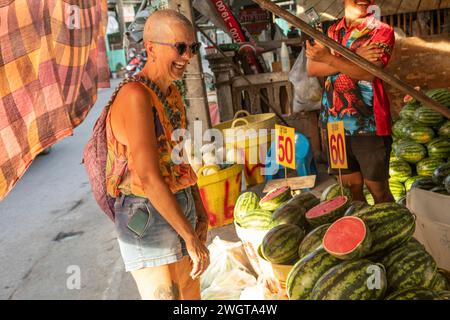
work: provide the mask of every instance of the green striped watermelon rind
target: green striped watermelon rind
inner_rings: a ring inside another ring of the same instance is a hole
[[[310,296],[310,300],[382,300],[385,296],[387,285],[386,275],[383,265],[374,263],[366,259],[352,261],[346,261],[331,268],[316,282]],[[368,285],[374,267],[378,268],[380,277],[379,288],[370,288]]]
[[[274,211],[287,201],[292,198],[291,190],[290,188],[286,186],[287,187],[277,188],[270,191],[260,200],[259,205],[262,209],[272,211]]]
[[[237,222],[238,222],[246,216],[249,212],[259,208],[259,203],[260,199],[258,195],[256,193],[252,192],[245,192],[239,196],[236,202],[234,209],[234,217]]]
[[[320,200],[320,202],[324,202],[332,199],[342,195],[341,188],[340,184],[338,182],[327,187],[322,193]],[[350,189],[344,186],[343,189],[343,193],[345,197],[346,195],[351,202],[352,196],[352,194]]]
[[[427,126],[433,126],[437,125],[443,121],[444,117],[439,113],[427,107],[419,107],[415,112],[414,117],[414,121],[420,124]]]
[[[417,287],[430,288],[430,289],[437,272],[437,265],[433,258],[422,246],[413,242],[409,242],[390,252],[382,261],[383,265],[385,266],[387,275],[389,292],[399,291],[404,289]]]
[[[406,192],[410,190],[413,183],[418,179],[423,178],[423,177],[418,176],[414,176],[406,180],[404,184]]]
[[[438,270],[438,273],[437,271],[435,277],[433,280],[430,286],[431,289],[438,292],[450,290],[450,284],[445,276]]]
[[[441,296],[436,292],[426,288],[408,288],[406,289],[397,291],[389,295],[386,299],[387,300],[409,300],[407,301],[416,300],[441,300]]]
[[[392,180],[398,181],[402,183],[406,181],[407,179],[411,177],[412,173],[412,171],[411,167],[406,161],[400,160],[395,160],[390,162],[389,174],[390,174]]]
[[[408,139],[417,143],[424,144],[425,144],[429,142],[434,138],[435,134],[434,130],[428,127],[422,126],[409,126],[406,130],[406,135]]]
[[[400,182],[391,178],[389,181],[390,190],[394,198],[396,202],[406,195],[406,191],[404,185]]]
[[[322,243],[323,248],[330,254],[335,257],[341,260],[350,260],[359,259],[365,257],[370,251],[372,243],[372,239],[371,234],[369,230],[366,226],[363,220],[359,218],[351,216],[347,216],[339,219],[332,224],[327,230],[323,238]],[[356,220],[361,223],[364,227],[364,236],[350,251],[344,252],[334,252],[327,247],[326,240],[327,236],[331,231],[335,227],[340,223],[344,222],[346,220]]]
[[[261,245],[261,251],[263,256],[270,262],[275,264],[286,265],[298,260],[298,248],[305,235],[305,231],[297,225],[288,224],[284,224],[275,227],[266,234]]]
[[[447,120],[438,130],[438,135],[441,137],[445,138],[450,139],[450,120]]]
[[[236,222],[239,226],[245,229],[260,230],[269,230],[273,228],[274,224],[272,215],[271,211],[260,209],[256,209],[251,211],[243,218]]]
[[[321,225],[331,223],[342,217],[350,204],[351,200],[345,196],[339,196],[329,200],[321,203],[306,212],[305,216],[308,223],[313,229]],[[318,210],[319,210],[328,206],[332,203],[337,201],[343,202],[342,204],[334,210],[332,210],[324,214],[317,216],[310,216]]]
[[[294,266],[288,274],[286,283],[287,293],[290,300],[309,300],[313,287],[323,274],[327,272],[331,268],[341,263],[341,261],[330,255],[322,248],[319,248],[299,260]]]
[[[416,167],[417,172],[419,176],[427,177],[431,178],[435,170],[441,165],[445,163],[442,159],[438,158],[425,158],[418,163]]]
[[[426,157],[427,153],[427,149],[422,145],[411,141],[412,142],[405,142],[398,145],[396,149],[396,155],[397,157],[410,163],[417,163]]]
[[[428,155],[430,158],[434,158],[447,159],[450,155],[450,139],[441,137],[431,140],[427,145]]]
[[[314,229],[307,234],[300,244],[298,253],[300,259],[306,256],[320,247],[321,247],[323,236],[328,228],[331,224],[324,224]]]
[[[348,208],[345,213],[344,216],[351,216],[355,214],[360,211],[369,207],[369,204],[365,202],[361,201],[353,201]]]
[[[385,203],[381,204],[378,204],[354,214],[365,222],[371,233],[372,237],[372,245],[370,254],[373,255],[377,254],[381,252],[386,252],[395,248],[410,240],[415,230],[415,216],[405,207],[395,203]]]
[[[273,220],[275,225],[288,224],[294,224],[306,230],[306,221],[305,217],[306,209],[302,206],[298,206],[292,203],[286,202],[281,206],[273,212]]]
[[[438,186],[444,186],[444,181],[447,176],[450,175],[450,162],[447,162],[437,167],[433,173],[432,178],[433,182]]]

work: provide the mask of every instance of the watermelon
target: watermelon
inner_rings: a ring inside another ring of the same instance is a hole
[[[339,183],[331,185],[324,190],[321,196],[320,201],[323,202],[330,200],[342,195],[341,191],[341,187]],[[350,189],[346,187],[343,187],[343,193],[348,199],[352,199],[352,194]]]
[[[424,250],[413,244],[408,243],[389,253],[382,261],[382,262],[386,269],[389,291],[392,292],[409,288],[421,287],[430,289],[437,272],[437,266],[433,258]]]
[[[433,182],[438,186],[443,186],[444,181],[447,176],[450,175],[450,162],[445,163],[437,167],[433,173],[432,178]]]
[[[402,138],[403,136],[402,131],[403,133],[403,128],[409,124],[409,121],[403,120],[398,120],[400,121],[396,121],[392,127],[392,130],[394,137],[398,138]]]
[[[431,178],[435,170],[445,162],[441,159],[435,158],[425,158],[418,163],[416,167],[417,172],[419,176],[427,177]]]
[[[242,218],[238,221],[235,222],[243,228],[247,229],[260,230],[270,230],[274,225],[273,219],[271,211],[260,209],[256,209],[249,212],[246,216]]]
[[[261,253],[270,263],[286,265],[296,262],[298,259],[298,248],[305,235],[305,231],[297,225],[287,224],[282,224],[271,229],[265,236],[261,245]]]
[[[291,189],[287,186],[284,187],[275,189],[274,189],[270,191],[267,195],[260,200],[259,205],[262,209],[272,211],[274,211],[279,207],[285,202],[292,198],[291,191]]]
[[[376,254],[380,252],[385,252],[398,246],[410,240],[415,230],[415,216],[405,207],[395,203],[385,203],[381,204],[378,204],[359,212],[354,216],[361,218],[369,229],[372,237],[372,241],[371,254]]]
[[[431,98],[438,102],[444,106],[450,108],[450,92],[448,89],[442,88],[438,88],[440,89],[433,89],[427,92],[427,95]]]
[[[410,190],[412,185],[416,180],[424,178],[419,176],[415,176],[413,177],[412,177],[406,180],[404,184],[406,191],[409,191]]]
[[[435,187],[428,191],[432,192],[445,195],[449,195],[450,194],[446,191],[445,187],[441,186],[436,186],[438,187]]]
[[[322,244],[322,240],[324,235],[328,228],[331,224],[324,224],[314,229],[305,236],[305,237],[300,244],[298,252],[299,253],[299,257],[300,259],[306,256],[312,252],[318,249]]]
[[[363,192],[364,196],[367,202],[370,206],[374,205],[375,203],[374,199],[368,188],[365,186],[364,185]]]
[[[433,126],[437,125],[443,121],[444,117],[439,113],[429,108],[425,107],[420,107],[415,111],[414,116],[414,121],[415,121],[420,124],[426,126]]]
[[[320,277],[314,286],[310,298],[312,300],[380,300],[384,298],[387,286],[386,277],[384,267],[380,264],[375,264],[368,260],[363,259],[355,261],[346,261],[333,267]]]
[[[396,201],[397,204],[401,205],[406,207],[407,203],[407,201],[406,203],[407,197],[405,196]]]
[[[430,286],[431,289],[435,291],[445,291],[450,290],[450,285],[447,280],[447,279],[442,273],[438,271],[435,275],[435,276]]]
[[[395,200],[396,201],[397,201],[406,195],[406,191],[404,186],[402,183],[395,180],[390,179],[389,182],[390,190]]]
[[[302,228],[305,228],[306,221],[305,218],[306,209],[304,207],[291,204],[287,202],[277,209],[273,214],[273,220],[275,225],[288,224],[293,224],[297,225]]]
[[[409,164],[405,161],[401,160],[396,160],[398,161],[391,161],[390,164],[389,173],[391,177],[392,180],[400,182],[404,182],[409,178],[410,178],[412,174],[412,170]]]
[[[286,282],[288,296],[290,300],[306,300],[310,299],[310,295],[315,284],[321,277],[324,274],[332,267],[338,265],[341,261],[330,255],[322,248],[314,251],[302,258],[296,263],[289,273]]]
[[[308,210],[320,203],[320,200],[314,195],[310,192],[304,192],[294,197],[287,202],[288,204],[297,206],[301,206]]]
[[[363,257],[369,253],[372,243],[372,239],[370,233],[363,220],[359,218],[351,216],[347,216],[335,221],[327,230],[323,238],[323,247],[328,253],[339,259],[344,260],[358,259]]]
[[[430,177],[421,177],[415,181],[411,186],[411,189],[417,188],[425,190],[430,190],[434,188],[436,186]]]
[[[330,200],[323,202],[306,212],[306,219],[309,224],[314,228],[324,224],[331,223],[342,217],[350,204],[350,200],[345,196],[338,196]]]
[[[445,187],[447,192],[450,193],[450,175],[446,177],[444,181],[444,187]]]
[[[438,294],[440,298],[440,300],[450,300],[450,291],[439,291]]]
[[[400,112],[400,116],[402,120],[409,121],[407,122],[414,120],[414,117],[415,111],[421,106],[417,104],[406,104],[402,109]]]
[[[364,209],[370,206],[365,202],[359,201],[353,201],[348,208],[345,213],[344,216],[351,216],[355,214],[363,209]]]
[[[397,291],[393,293],[386,298],[386,300],[440,300],[440,295],[436,292],[429,289],[423,288],[410,288],[398,291]]]
[[[429,142],[434,138],[435,134],[434,130],[428,127],[420,126],[409,126],[406,130],[406,137],[412,141],[417,142],[415,143],[425,144]]]
[[[430,158],[432,158],[447,159],[450,155],[450,139],[439,137],[441,138],[436,138],[431,141],[427,144],[428,154]]]
[[[248,214],[249,212],[259,208],[259,203],[260,199],[258,195],[256,193],[250,192],[245,192],[239,196],[236,202],[234,209],[234,217],[237,222],[238,222]]]
[[[438,129],[438,135],[441,137],[445,138],[450,139],[450,120],[445,121],[447,122],[442,123],[444,124]]]
[[[427,152],[426,148],[422,145],[411,141],[412,142],[404,142],[398,145],[396,149],[396,156],[401,159],[410,163],[417,163],[421,160],[425,158],[427,154]]]

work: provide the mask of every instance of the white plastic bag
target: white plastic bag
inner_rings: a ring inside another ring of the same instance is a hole
[[[317,78],[317,77],[308,77],[306,65],[307,61],[304,48],[296,61],[289,74],[289,81],[294,85],[294,92],[293,111],[296,113],[300,112],[320,110],[323,90]]]
[[[252,276],[253,276],[253,270],[248,259],[241,242],[231,242],[225,241],[216,236],[208,247],[210,254],[210,264],[208,268],[201,277],[201,291],[205,290],[210,287],[217,278],[234,270],[239,270]]]
[[[202,300],[239,300],[243,290],[249,287],[254,287],[257,283],[256,278],[252,275],[245,271],[238,269],[233,269],[229,271],[218,275],[217,275],[210,286],[201,292],[201,296]]]
[[[255,286],[248,287],[243,290],[240,296],[240,300],[286,300],[287,298],[286,291],[280,287],[273,288],[268,282],[266,278],[262,276],[258,278],[258,280]]]

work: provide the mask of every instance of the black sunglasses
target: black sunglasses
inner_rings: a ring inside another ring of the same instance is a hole
[[[150,41],[150,42],[161,45],[171,46],[175,48],[180,56],[184,55],[189,47],[191,53],[194,55],[198,54],[199,50],[200,50],[201,44],[200,42],[195,42],[190,45],[189,45],[184,42],[178,42],[174,44],[166,43],[162,42]]]

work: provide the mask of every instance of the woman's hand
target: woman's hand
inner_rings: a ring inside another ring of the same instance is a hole
[[[384,51],[380,48],[374,43],[368,43],[370,44],[359,47],[356,51],[356,53],[367,60],[371,62],[375,62],[380,61]]]
[[[194,236],[186,242],[186,247],[192,262],[192,270],[190,274],[191,278],[194,279],[198,278],[208,267],[210,263],[209,251],[199,238],[196,236]]]

